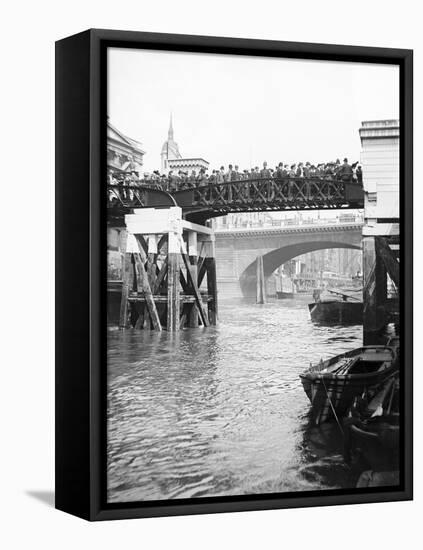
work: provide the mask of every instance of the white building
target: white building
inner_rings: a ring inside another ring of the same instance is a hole
[[[398,234],[399,212],[399,185],[400,181],[399,168],[399,145],[400,133],[398,120],[381,120],[377,121],[364,121],[359,131],[362,145],[361,160],[363,172],[363,186],[365,194],[364,212],[365,224],[363,235],[387,235]]]

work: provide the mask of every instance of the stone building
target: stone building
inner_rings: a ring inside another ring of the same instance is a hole
[[[365,195],[365,217],[366,221],[365,234],[368,235],[372,234],[377,235],[392,234],[392,224],[398,226],[399,214],[399,145],[400,135],[399,120],[364,121],[359,131],[362,145],[361,162],[363,169],[363,184]],[[393,232],[398,232],[396,227]]]
[[[143,157],[145,153],[140,142],[126,136],[111,124],[109,120],[107,122],[107,162],[108,172],[119,173],[126,173],[136,172],[137,176],[142,176]]]

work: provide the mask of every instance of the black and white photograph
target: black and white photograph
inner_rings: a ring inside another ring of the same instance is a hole
[[[107,504],[253,495],[292,494],[399,487],[401,478],[400,241],[400,78],[399,65],[109,47],[107,51],[107,233],[107,429],[106,433]]]

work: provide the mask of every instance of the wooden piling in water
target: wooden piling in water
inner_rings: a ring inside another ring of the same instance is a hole
[[[153,296],[148,275],[143,263],[139,254],[134,255],[137,266],[137,270],[140,278],[139,283],[139,287],[141,288],[144,295],[147,308],[150,318],[154,330],[161,331],[162,329],[161,323]]]
[[[389,314],[387,308],[387,261],[383,258],[391,252],[383,237],[369,236],[364,236],[363,241],[363,340],[364,345],[380,344],[380,333],[389,320]]]
[[[180,278],[179,251],[180,249],[179,236],[174,232],[169,232],[168,237],[168,249],[167,288],[167,331],[179,331],[180,327],[180,294],[179,290]]]
[[[198,285],[198,272],[197,268],[198,264],[198,254],[197,233],[193,231],[188,231],[188,255],[191,266],[192,276]],[[189,313],[188,319],[188,323],[189,327],[193,328],[197,328],[199,325],[199,312],[196,302],[191,307]],[[193,290],[192,284],[191,289]]]
[[[216,270],[214,254],[213,229],[183,220],[180,206],[167,209],[148,209],[124,216],[127,226],[126,239],[122,246],[124,260],[120,320],[120,326],[125,329],[129,324],[138,329],[152,329],[160,331],[165,327],[169,331],[177,331],[186,327],[208,326],[217,322],[217,305]],[[127,235],[134,235],[136,243],[136,249],[128,247]],[[200,287],[205,276],[207,277],[207,292],[201,292]],[[201,237],[200,255],[198,251],[198,235]]]
[[[178,331],[180,327],[180,307],[179,284],[179,255],[173,252],[168,254],[168,273],[167,296],[167,331]]]
[[[207,281],[207,289],[208,295],[212,297],[212,300],[208,304],[208,308],[209,320],[211,325],[216,325],[218,317],[218,301],[216,263],[215,243],[213,240],[208,243],[209,245],[209,254],[205,261],[206,265]]]
[[[263,256],[258,256],[256,261],[257,265],[256,276],[256,304],[266,304],[266,297],[265,280],[264,275]]]
[[[119,327],[123,329],[128,327],[128,297],[130,280],[131,260],[131,254],[127,252],[127,242],[128,236],[127,231],[124,231],[122,238],[122,282],[121,301],[120,308]]]

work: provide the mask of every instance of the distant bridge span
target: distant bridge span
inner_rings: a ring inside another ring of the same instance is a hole
[[[298,178],[262,179],[234,181],[227,183],[212,183],[178,191],[164,191],[159,186],[153,187],[142,184],[129,186],[124,183],[108,185],[108,215],[109,223],[121,224],[124,215],[132,212],[136,208],[163,208],[177,205],[182,208],[184,216],[187,220],[202,224],[208,219],[234,212],[309,210],[319,210],[363,208],[364,202],[362,185],[332,179],[316,178]]]
[[[318,250],[333,248],[340,248],[361,249],[362,229],[362,223],[339,223],[335,225],[313,225],[289,227],[273,227],[250,229],[221,230],[215,232],[216,242],[217,276],[219,290],[223,295],[238,296],[255,296],[256,288],[256,261],[258,256],[263,256],[264,275],[266,279],[281,265],[297,256]]]

